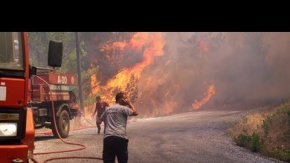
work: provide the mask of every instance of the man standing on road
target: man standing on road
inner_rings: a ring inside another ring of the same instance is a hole
[[[123,92],[120,92],[116,94],[115,98],[116,102],[114,105],[107,107],[107,108],[101,116],[101,119],[104,120],[105,124],[105,131],[103,143],[103,162],[106,163],[115,163],[115,158],[117,155],[118,163],[127,163],[128,161],[128,143],[129,141],[126,135],[126,131],[127,121],[128,116],[137,116],[138,112],[134,105],[132,104],[128,98],[127,94]]]
[[[102,122],[101,118],[100,118],[104,111],[105,111],[106,107],[110,106],[109,105],[107,102],[103,101],[102,100],[100,96],[97,96],[96,99],[96,103],[94,112],[92,116],[93,117],[97,111],[96,122],[96,123],[98,130],[98,134],[100,134],[101,126],[100,126]],[[105,127],[104,130],[105,132]]]

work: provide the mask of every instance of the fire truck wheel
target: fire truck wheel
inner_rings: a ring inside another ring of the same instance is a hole
[[[66,110],[62,110],[58,118],[56,118],[56,123],[59,134],[61,137],[62,138],[67,138],[69,133],[70,127],[70,121],[68,112]],[[58,137],[58,135],[55,127],[53,123],[52,125],[52,129],[54,137]]]

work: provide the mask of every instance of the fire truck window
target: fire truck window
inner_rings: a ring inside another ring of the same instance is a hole
[[[22,42],[23,41],[22,34],[19,32],[0,32],[0,68],[15,70],[24,70],[24,56]]]
[[[19,43],[18,38],[19,40],[17,33],[12,33],[14,34],[13,39],[13,43],[14,57],[13,56],[14,60],[14,63],[19,63]]]
[[[12,34],[10,33],[0,32],[0,62],[4,63],[9,62],[11,61],[11,57],[13,53],[12,42]]]

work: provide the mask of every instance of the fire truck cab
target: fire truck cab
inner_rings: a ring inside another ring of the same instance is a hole
[[[30,65],[29,60],[27,32],[0,32],[0,154],[1,152],[0,163],[7,163],[20,162],[27,163],[33,156],[35,133],[35,125],[33,113],[33,108],[29,104],[31,100],[31,78],[36,72]],[[62,42],[50,43],[49,44],[49,58],[54,58],[53,55],[62,55]],[[53,62],[53,59],[47,62]]]

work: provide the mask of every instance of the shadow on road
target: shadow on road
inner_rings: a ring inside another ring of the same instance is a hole
[[[35,136],[35,141],[40,141],[54,139],[60,139],[53,136]]]

